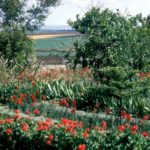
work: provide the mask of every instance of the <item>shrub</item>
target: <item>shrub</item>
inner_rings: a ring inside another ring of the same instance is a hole
[[[141,104],[136,104],[141,101],[145,98],[145,101],[147,101],[147,103],[143,104],[145,108],[141,111],[139,113],[143,116],[143,112],[150,108],[146,108],[150,102],[149,103],[150,81],[148,78],[141,79],[141,78],[140,74],[136,71],[129,70],[125,68],[119,67],[105,67],[100,69],[95,74],[95,78],[98,83],[92,87],[89,88],[85,93],[85,94],[78,99],[78,108],[83,109],[88,109],[93,110],[96,105],[98,104],[100,105],[100,109],[104,111],[106,108],[110,108],[117,112],[123,109],[124,109],[130,112],[134,113],[140,110],[138,106]]]

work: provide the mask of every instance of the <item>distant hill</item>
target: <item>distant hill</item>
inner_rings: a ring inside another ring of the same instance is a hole
[[[54,34],[69,33],[76,33],[76,31],[71,28],[72,27],[61,25],[63,26],[59,25],[61,26],[56,26],[52,25],[54,26],[45,26],[41,27],[42,28],[37,31],[35,31],[28,34],[30,35],[33,34],[31,35],[42,34]]]

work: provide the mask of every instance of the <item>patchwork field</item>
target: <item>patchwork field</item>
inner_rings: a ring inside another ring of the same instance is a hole
[[[71,48],[73,48],[73,44],[76,40],[80,40],[82,38],[79,36],[69,35],[71,36],[60,36],[56,37],[42,38],[36,39],[34,40],[35,46],[34,45],[35,50],[49,50],[53,49],[60,50],[67,50]],[[52,35],[47,35],[50,36]],[[58,35],[53,35],[56,36]]]
[[[82,38],[80,35],[74,34],[52,34],[48,35],[35,35],[31,36],[34,40],[34,44],[35,54],[39,60],[43,61],[44,64],[61,64],[64,62],[64,58],[67,55],[71,56],[71,57],[75,55],[74,47],[74,43],[79,40],[80,40],[81,42]],[[45,61],[48,60],[50,61]]]

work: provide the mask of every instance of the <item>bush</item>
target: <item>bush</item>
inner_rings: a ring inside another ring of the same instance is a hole
[[[29,57],[32,53],[32,40],[28,38],[24,32],[17,30],[16,31],[8,32],[4,31],[0,32],[0,46],[2,57],[3,55],[5,60],[6,58],[8,61],[8,65],[11,66],[12,66],[17,63],[21,65],[22,63],[22,65],[26,64],[26,63],[29,59]]]
[[[86,13],[82,18],[77,15],[76,21],[69,21],[70,26],[71,26],[85,36],[85,41],[81,43],[79,41],[75,43],[76,54],[75,65],[80,64],[84,67],[89,66],[94,68],[99,68],[109,66],[118,66],[127,67],[140,70],[148,70],[150,62],[150,29],[148,28],[146,19],[139,14],[134,17],[128,16],[123,16],[118,12],[120,11],[114,12],[108,9],[93,8]]]
[[[144,110],[145,112],[147,108],[150,111],[149,105],[146,105],[150,103],[149,99],[150,91],[150,80],[147,78],[141,79],[141,78],[140,74],[136,71],[129,70],[125,68],[119,67],[106,67],[99,69],[95,75],[95,79],[98,83],[98,84],[88,89],[83,96],[78,99],[78,108],[81,109],[88,109],[93,110],[96,105],[98,104],[100,105],[100,109],[104,111],[106,108],[110,108],[117,112],[121,109],[125,109],[131,113],[136,113],[138,112],[140,103],[138,105],[137,103],[144,100],[143,99],[148,102],[147,103],[143,104],[145,108],[141,111],[138,113],[143,116]]]
[[[112,130],[107,130],[107,122],[102,121],[99,125],[95,126],[92,128],[85,128],[83,123],[78,121],[70,120],[63,118],[59,121],[54,121],[50,119],[51,118],[42,121],[38,121],[32,120],[28,117],[20,118],[18,113],[14,117],[4,116],[0,118],[0,145],[2,149],[22,149],[35,150],[33,149],[40,150],[40,149],[49,150],[47,149],[56,150],[100,150],[98,149],[105,150],[109,149],[112,150],[118,150],[122,149],[126,150],[135,149],[142,149],[149,150],[150,144],[149,133],[138,126],[134,124],[123,125],[116,127]]]

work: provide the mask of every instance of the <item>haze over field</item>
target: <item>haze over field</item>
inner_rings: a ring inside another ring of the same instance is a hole
[[[52,9],[51,8],[52,12],[49,16],[45,22],[46,25],[67,25],[67,21],[70,17],[72,20],[76,20],[75,19],[76,14],[80,14],[82,15],[93,6],[99,6],[103,8],[108,8],[113,10],[120,9],[121,13],[129,12],[131,15],[135,15],[139,13],[141,13],[145,16],[148,16],[146,15],[150,14],[150,0],[111,0],[62,0],[60,6],[56,8]]]

